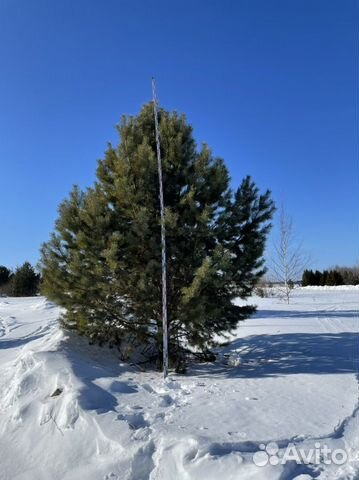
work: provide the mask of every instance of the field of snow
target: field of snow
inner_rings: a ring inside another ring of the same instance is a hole
[[[358,310],[359,288],[304,288],[295,290],[290,306],[275,298],[251,298],[259,307],[256,316],[241,324],[230,342],[220,348],[217,363],[192,365],[186,375],[172,375],[165,384],[158,372],[140,370],[120,362],[114,351],[89,345],[86,340],[60,330],[57,320],[60,310],[43,298],[0,298],[0,480],[232,480],[301,480],[315,478],[331,480],[347,480],[359,478],[359,319]],[[306,453],[321,446],[347,451],[348,459],[342,464],[311,460],[308,464],[281,460],[292,443]],[[277,442],[265,450],[273,456],[265,466],[257,466],[252,459],[269,459],[263,449],[270,442]]]

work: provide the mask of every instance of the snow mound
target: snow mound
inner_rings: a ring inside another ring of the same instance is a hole
[[[57,324],[61,310],[42,297],[27,299],[10,299],[0,304],[0,480],[151,480],[185,479],[190,480],[293,480],[316,478],[323,480],[354,480],[359,472],[358,340],[359,328],[357,288],[310,288],[295,289],[291,305],[286,305],[274,298],[255,299],[259,306],[256,316],[240,325],[230,341],[219,348],[217,362],[192,365],[186,375],[171,375],[165,382],[159,372],[141,371],[121,362],[114,351],[89,345],[85,339],[61,330]],[[256,466],[254,458],[270,442],[276,442],[280,456],[291,443],[305,450],[313,449],[318,441],[332,449],[344,449],[350,458],[342,465],[279,463]]]

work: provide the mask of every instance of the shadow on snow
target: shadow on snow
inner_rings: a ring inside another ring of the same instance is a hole
[[[190,374],[210,377],[217,376],[252,378],[269,377],[303,373],[320,374],[358,373],[359,365],[359,350],[358,346],[359,334],[352,332],[341,332],[339,333],[303,333],[265,334],[255,335],[235,340],[220,349],[221,354],[236,352],[241,358],[241,364],[237,367],[229,367],[219,360],[213,364],[201,364],[191,365]]]
[[[278,318],[302,318],[321,318],[325,319],[336,318],[357,318],[359,321],[359,310],[335,311],[337,310],[324,310],[302,311],[294,311],[272,310],[263,310],[261,309],[256,312],[253,318],[259,319]]]
[[[104,413],[110,411],[115,411],[118,404],[118,399],[111,393],[116,393],[129,394],[137,392],[137,387],[130,382],[126,381],[118,381],[122,373],[128,372],[128,366],[120,366],[117,352],[106,347],[102,347],[96,345],[90,346],[87,339],[79,336],[73,332],[67,332],[67,336],[61,343],[60,350],[66,354],[66,358],[70,361],[72,370],[77,378],[80,378],[84,385],[80,389],[80,393],[78,401],[81,408],[87,410],[94,410],[98,413]],[[105,389],[95,383],[98,379],[110,379],[110,385]],[[111,382],[112,377],[115,380]]]
[[[269,377],[303,373],[320,374],[353,373],[359,374],[359,333],[354,332],[320,333],[281,333],[275,334],[259,334],[236,339],[224,346],[218,348],[219,355],[237,353],[241,358],[241,365],[237,367],[229,367],[219,360],[213,364],[201,364],[191,365],[190,374],[204,376],[218,375],[232,378],[236,377],[251,378]],[[257,310],[254,319],[278,318],[282,319],[289,318],[291,323],[293,319],[320,318],[324,319],[337,318],[350,318],[358,320],[359,325],[358,310],[339,311],[333,310],[301,311],[277,310]],[[257,322],[253,324],[250,320],[242,324],[240,328],[260,326]],[[277,326],[283,328],[283,322]]]

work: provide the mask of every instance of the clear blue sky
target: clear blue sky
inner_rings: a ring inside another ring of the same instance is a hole
[[[114,127],[122,114],[135,114],[151,96],[151,76],[156,75],[160,101],[163,107],[186,113],[198,142],[206,141],[217,155],[225,158],[235,187],[245,174],[251,174],[261,188],[270,188],[277,203],[284,202],[306,250],[313,259],[313,267],[323,268],[337,263],[351,264],[359,259],[358,243],[359,179],[358,156],[358,76],[359,2],[355,0],[183,0],[179,1],[121,0],[0,0],[0,263],[13,267],[27,259],[36,263],[40,244],[48,238],[57,214],[57,207],[74,183],[84,187],[93,183],[97,158],[101,157],[108,141],[116,141]]]

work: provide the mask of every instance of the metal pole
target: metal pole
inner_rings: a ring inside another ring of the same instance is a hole
[[[162,319],[163,341],[163,374],[165,380],[168,374],[168,333],[167,310],[167,284],[166,261],[166,243],[165,220],[165,213],[163,191],[162,164],[161,160],[160,143],[157,107],[156,86],[155,79],[152,77],[152,85],[153,101],[156,139],[157,157],[158,168],[159,186],[160,214],[161,216],[161,240],[162,262]]]

